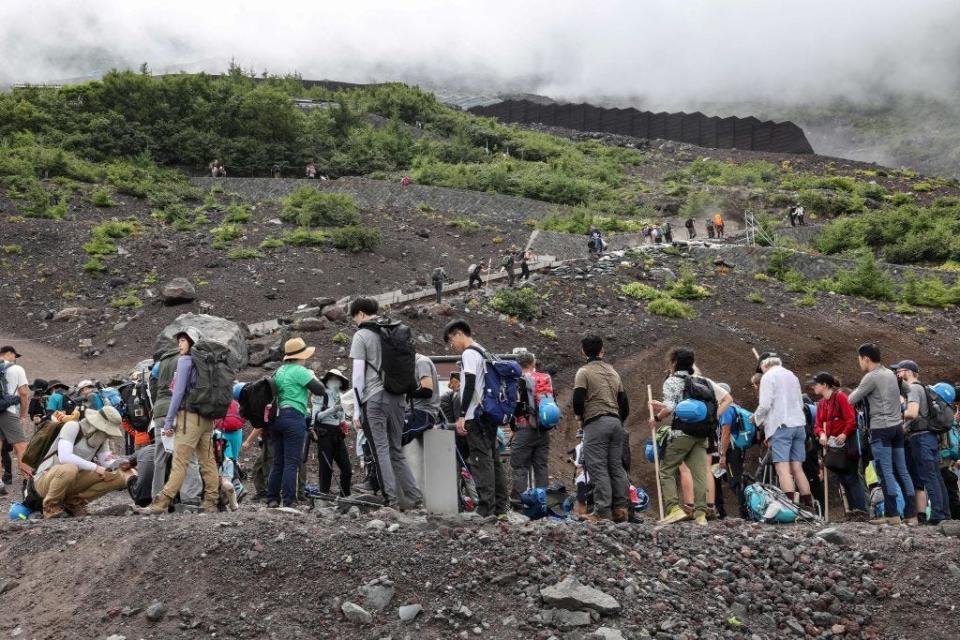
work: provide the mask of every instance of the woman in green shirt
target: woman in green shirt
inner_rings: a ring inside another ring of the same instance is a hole
[[[309,393],[320,394],[325,392],[324,387],[311,371],[303,365],[315,353],[315,347],[307,347],[301,337],[287,340],[284,346],[284,363],[274,375],[277,391],[279,410],[278,416],[268,427],[273,453],[273,462],[267,486],[268,508],[280,507],[281,497],[284,506],[291,507],[296,500],[298,466],[303,452],[309,421]]]

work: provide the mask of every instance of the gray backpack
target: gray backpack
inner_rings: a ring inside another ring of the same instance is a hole
[[[7,388],[6,371],[9,365],[6,363],[0,363],[0,411],[6,411],[9,407],[17,405],[20,403],[20,397],[15,393],[11,394],[7,392]]]
[[[229,364],[231,355],[230,349],[226,346],[209,340],[200,340],[191,349],[194,372],[194,383],[186,398],[185,409],[208,419],[218,419],[226,416],[233,398],[233,388],[236,372]]]

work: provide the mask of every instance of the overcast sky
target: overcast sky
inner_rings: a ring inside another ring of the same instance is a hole
[[[112,66],[135,67],[145,60],[155,70],[223,71],[232,57],[244,67],[274,73],[297,71],[305,77],[360,81],[431,79],[437,85],[460,85],[527,90],[559,98],[604,97],[645,97],[647,105],[681,108],[686,104],[750,99],[799,100],[839,97],[865,98],[891,92],[943,95],[957,91],[960,65],[960,0],[620,0],[586,2],[525,0],[406,0],[341,2],[178,0],[151,3],[114,0],[0,0],[0,84],[51,81],[102,72]]]

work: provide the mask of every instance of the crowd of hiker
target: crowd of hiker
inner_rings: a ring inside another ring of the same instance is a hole
[[[480,344],[469,322],[453,319],[443,330],[442,339],[459,358],[443,389],[435,361],[418,351],[410,327],[382,315],[375,299],[357,298],[347,312],[357,327],[349,352],[351,371],[324,369],[312,360],[316,349],[295,336],[284,343],[280,368],[261,380],[239,384],[226,348],[187,326],[141,370],[116,388],[91,381],[28,380],[14,346],[0,347],[0,434],[16,459],[25,490],[17,509],[51,518],[87,515],[88,503],[110,492],[127,489],[140,514],[238,509],[250,477],[241,467],[240,452],[257,446],[260,453],[252,471],[256,499],[270,508],[294,508],[310,501],[355,499],[379,508],[423,509],[424,496],[403,449],[431,429],[449,429],[455,433],[459,508],[505,519],[513,508],[530,515],[633,522],[650,502],[645,488],[631,485],[628,385],[606,360],[602,337],[590,334],[580,341],[584,364],[572,379],[572,412],[578,428],[572,459],[577,493],[568,497],[548,473],[552,432],[562,421],[551,375],[538,370],[537,357],[526,350],[501,358]],[[669,351],[666,376],[657,399],[647,387],[649,438],[644,453],[655,464],[661,525],[691,520],[698,525],[726,515],[725,492],[733,493],[741,517],[770,523],[829,517],[828,503],[842,504],[845,520],[912,525],[960,518],[960,448],[955,387],[946,383],[924,384],[918,364],[910,359],[885,367],[878,346],[864,343],[856,354],[864,378],[850,390],[829,372],[818,372],[805,386],[776,353],[759,354],[751,382],[757,396],[752,413],[726,384],[703,375],[692,350],[681,346]],[[305,461],[312,446],[318,461],[317,484],[308,483]],[[355,483],[349,441],[353,433],[363,478]],[[3,494],[12,483],[11,460],[3,459]],[[114,453],[111,443],[122,441],[125,451]],[[549,496],[561,492],[562,505]]]

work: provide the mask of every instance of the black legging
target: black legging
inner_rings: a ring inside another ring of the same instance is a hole
[[[352,471],[352,467],[344,436],[337,426],[337,432],[320,430],[317,441],[319,464],[319,490],[323,493],[329,493],[332,482],[333,472],[332,464],[336,464],[339,469],[339,474],[341,494],[345,496],[350,495]]]

